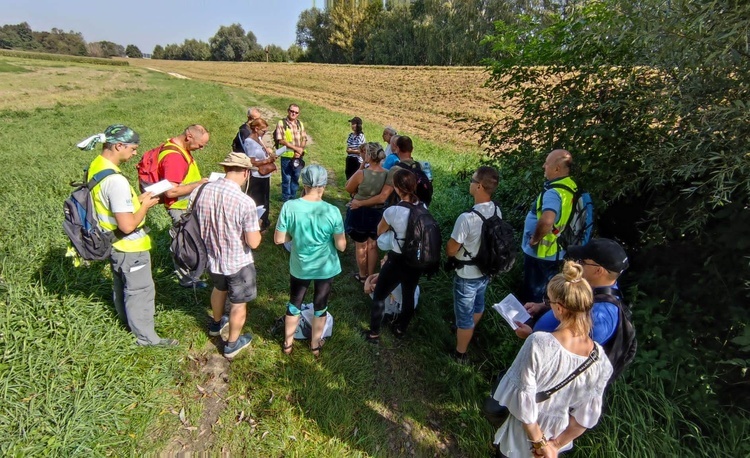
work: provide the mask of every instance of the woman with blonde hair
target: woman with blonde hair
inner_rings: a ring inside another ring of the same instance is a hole
[[[549,281],[544,300],[561,324],[553,333],[535,332],[527,339],[493,394],[494,399],[501,405],[507,407],[510,415],[497,431],[494,440],[500,457],[554,457],[572,447],[572,441],[597,423],[601,410],[603,392],[612,373],[612,367],[601,346],[591,339],[591,322],[590,311],[593,305],[592,288],[583,277],[583,266],[573,261],[565,261],[562,272]]]
[[[358,270],[355,279],[363,283],[369,275],[374,274],[379,260],[377,242],[377,227],[382,217],[383,211],[383,204],[377,206],[361,207],[354,210],[348,209],[345,224],[346,232],[355,243],[355,254]],[[353,195],[353,200],[366,200],[380,193],[386,181],[388,172],[380,164],[385,157],[385,152],[379,143],[369,142],[361,146],[363,162],[359,169],[349,178],[345,186],[346,191]]]
[[[249,124],[251,134],[244,140],[243,147],[245,153],[251,160],[252,165],[260,170],[252,171],[252,176],[246,185],[246,194],[250,196],[257,206],[264,206],[265,210],[260,220],[260,224],[261,231],[265,231],[269,227],[270,197],[270,179],[271,175],[276,169],[275,162],[277,158],[273,149],[265,145],[262,139],[268,129],[268,123],[262,118],[253,119]]]

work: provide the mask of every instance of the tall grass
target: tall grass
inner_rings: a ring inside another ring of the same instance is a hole
[[[239,89],[170,78],[162,74],[145,74],[148,90],[113,93],[97,104],[1,113],[4,128],[0,132],[0,166],[5,182],[0,192],[0,294],[6,307],[0,312],[0,453],[13,456],[67,456],[136,455],[160,451],[179,433],[215,453],[226,452],[236,456],[282,457],[437,456],[483,457],[489,453],[492,430],[479,414],[478,406],[487,392],[492,374],[511,363],[520,344],[500,318],[488,312],[470,349],[471,365],[457,365],[446,355],[455,342],[449,328],[453,317],[450,275],[442,273],[421,282],[423,293],[408,337],[401,342],[386,333],[380,346],[374,348],[358,335],[369,319],[369,301],[349,274],[355,270],[351,246],[341,258],[345,270],[334,282],[329,308],[335,319],[334,335],[325,345],[320,362],[315,360],[303,342],[297,342],[290,358],[280,352],[280,336],[270,333],[274,320],[283,314],[288,297],[288,254],[265,237],[255,254],[258,277],[258,298],[249,305],[246,330],[255,336],[251,350],[234,360],[227,373],[228,387],[218,419],[206,436],[184,426],[199,424],[204,413],[202,386],[210,376],[200,371],[200,360],[220,351],[206,335],[209,291],[187,291],[176,285],[168,253],[168,217],[162,207],[150,211],[149,220],[155,244],[152,254],[157,292],[157,329],[160,334],[181,339],[179,350],[136,348],[131,335],[118,323],[111,304],[111,278],[105,263],[76,269],[63,257],[66,241],[61,229],[61,203],[70,191],[69,185],[97,153],[79,152],[73,144],[115,122],[125,123],[141,134],[143,152],[191,124],[202,123],[211,131],[211,142],[196,156],[203,173],[220,170],[216,163],[225,155],[247,106],[254,105],[281,114],[291,101],[301,104],[301,117],[314,141],[305,160],[326,165],[331,175],[324,199],[343,209],[348,197],[342,188],[348,117],[296,100],[257,96]],[[684,402],[670,399],[658,379],[617,381],[611,393],[610,408],[596,429],[585,434],[571,456],[727,456],[740,447],[749,423],[742,416],[734,423],[721,411],[698,428]],[[466,172],[476,166],[478,158],[415,138],[415,157],[433,163],[436,194],[432,210],[443,227],[446,240],[456,216],[471,206]],[[490,284],[488,302],[498,299],[519,285],[519,268]],[[271,220],[278,215],[280,195],[278,177],[272,179]],[[383,126],[368,124],[364,114],[367,139],[377,140]],[[135,182],[134,164],[126,164],[123,173]]]

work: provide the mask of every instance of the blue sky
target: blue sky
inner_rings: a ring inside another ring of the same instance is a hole
[[[301,12],[313,6],[313,0],[130,0],[123,1],[97,0],[0,0],[0,25],[27,22],[34,31],[48,31],[54,27],[67,31],[81,32],[87,42],[107,40],[124,46],[135,44],[143,53],[151,53],[155,45],[180,44],[186,39],[191,38],[208,41],[222,25],[240,23],[245,30],[253,32],[261,45],[276,44],[285,49],[294,43],[297,21]],[[315,0],[316,6],[322,8],[325,0]]]

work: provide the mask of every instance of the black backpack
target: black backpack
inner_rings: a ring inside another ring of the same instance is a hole
[[[170,250],[173,254],[176,264],[181,268],[194,273],[196,277],[201,275],[204,271],[207,265],[208,254],[205,244],[201,235],[199,219],[195,210],[195,207],[206,185],[206,183],[200,187],[192,204],[187,210],[173,226],[170,230],[172,241],[170,246]]]
[[[423,171],[420,163],[416,161],[412,164],[409,164],[405,162],[399,162],[394,165],[410,171],[416,175],[417,183],[416,194],[420,201],[428,206],[431,202],[433,194],[433,186],[431,181],[425,172]]]
[[[63,227],[73,247],[81,258],[88,261],[106,260],[110,255],[112,244],[116,239],[117,233],[109,231],[105,231],[99,227],[98,221],[91,193],[91,189],[105,178],[118,172],[112,169],[106,169],[97,173],[89,181],[88,176],[88,170],[84,171],[83,181],[69,183],[76,188],[65,201],[63,210],[64,214]]]
[[[608,302],[616,305],[618,309],[618,322],[616,330],[610,339],[603,347],[613,367],[613,373],[608,383],[612,383],[634,359],[637,348],[636,332],[632,322],[631,312],[629,307],[623,301],[618,291],[610,287],[596,287],[594,290],[594,302]]]
[[[516,259],[517,251],[513,228],[497,214],[497,203],[494,207],[493,217],[487,218],[473,208],[469,211],[479,216],[482,221],[479,249],[475,255],[464,249],[470,260],[457,260],[456,265],[476,265],[484,275],[492,276],[509,271],[513,266]]]
[[[568,246],[577,245],[584,245],[588,243],[592,237],[594,222],[594,206],[593,201],[589,193],[579,188],[575,191],[568,186],[560,183],[552,183],[549,188],[556,189],[563,189],[573,195],[571,202],[572,207],[569,219],[566,223],[560,230],[557,241],[562,249],[567,249]]]
[[[436,221],[426,208],[420,204],[413,204],[402,201],[398,205],[409,209],[409,215],[403,243],[399,243],[406,265],[428,275],[436,273],[439,269],[440,264],[442,243],[440,229]]]

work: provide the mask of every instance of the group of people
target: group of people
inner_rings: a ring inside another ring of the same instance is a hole
[[[257,296],[253,251],[270,225],[268,217],[271,169],[259,170],[281,158],[282,203],[272,240],[277,244],[290,244],[290,293],[286,309],[282,352],[291,353],[304,297],[312,282],[314,289],[310,351],[319,356],[333,278],[342,272],[338,253],[346,250],[346,234],[354,240],[357,271],[353,279],[372,287],[370,326],[362,332],[365,340],[377,344],[380,339],[386,299],[400,284],[402,301],[400,313],[390,328],[396,338],[403,337],[414,315],[414,294],[423,272],[409,267],[402,253],[410,212],[425,205],[417,195],[417,177],[409,167],[414,161],[412,140],[389,127],[384,130],[385,149],[377,142],[365,142],[361,118],[353,117],[346,149],[347,192],[351,194],[345,221],[338,208],[322,200],[329,175],[321,165],[303,166],[307,136],[294,103],[274,131],[275,150],[262,142],[269,125],[253,107],[234,140],[231,153],[220,163],[226,176],[210,182],[201,176],[192,153],[206,145],[210,133],[200,125],[189,126],[182,134],[165,142],[159,157],[160,174],[174,185],[164,196],[164,204],[175,222],[189,207],[197,216],[208,256],[208,270],[213,286],[210,300],[213,318],[207,328],[211,336],[227,335],[223,353],[230,360],[251,343],[252,335],[242,333],[246,317],[246,304]],[[598,287],[617,294],[617,278],[628,266],[627,254],[616,242],[603,238],[563,251],[556,241],[557,233],[570,216],[572,195],[551,184],[561,180],[575,189],[575,183],[569,175],[573,155],[563,149],[550,152],[544,165],[546,184],[526,218],[523,237],[524,267],[524,305],[534,318],[528,323],[517,323],[516,335],[527,340],[492,396],[511,413],[494,437],[500,456],[554,456],[599,419],[604,389],[613,370],[602,349],[617,327],[617,305],[593,300]],[[135,156],[141,139],[131,128],[117,124],[81,142],[78,147],[88,150],[102,142],[102,150],[88,168],[89,176],[107,168],[116,171],[91,189],[100,227],[118,234],[110,256],[115,308],[140,345],[175,346],[178,341],[158,336],[154,328],[154,284],[151,274],[151,240],[144,227],[147,211],[160,201],[149,191],[139,195],[120,172],[120,165]],[[482,221],[502,211],[491,199],[500,179],[496,169],[483,165],[473,173],[467,190],[474,200],[473,211],[459,214],[445,248],[446,254],[461,261],[453,280],[456,345],[450,355],[463,364],[475,328],[484,313],[486,288],[492,279],[470,262],[481,245]],[[570,372],[589,358],[594,361],[544,402],[536,402],[535,393],[551,389],[570,376]],[[181,284],[195,286],[200,280],[189,272],[178,272]],[[388,252],[381,264],[379,249]],[[300,178],[304,189],[297,199]],[[227,300],[231,305],[227,316],[225,310]],[[259,205],[266,207],[259,218]]]

